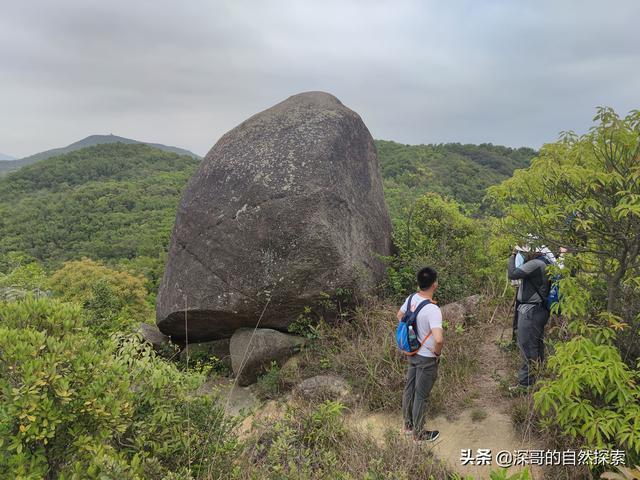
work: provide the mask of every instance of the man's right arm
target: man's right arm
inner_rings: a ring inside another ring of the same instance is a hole
[[[515,266],[515,254],[512,254],[509,259],[508,264],[508,278],[511,280],[517,280],[527,278],[531,276],[539,267],[538,262],[531,260],[524,263],[521,267],[517,268]]]

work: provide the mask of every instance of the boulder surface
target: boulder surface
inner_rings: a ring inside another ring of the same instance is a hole
[[[246,386],[256,381],[259,375],[263,374],[270,366],[272,362],[282,365],[296,350],[304,345],[304,339],[293,335],[287,334],[271,329],[260,329],[243,328],[237,330],[231,338],[229,347],[230,351],[232,369],[238,380],[239,385]]]
[[[155,350],[161,350],[164,346],[169,344],[170,338],[159,331],[156,325],[145,323],[141,323],[137,331],[142,337],[145,341],[153,346]]]
[[[447,304],[441,307],[441,310],[443,321],[447,321],[451,327],[464,324],[469,317],[474,317],[483,301],[483,295],[477,294],[467,297],[466,297],[457,302]]]
[[[156,313],[159,330],[179,340],[185,336],[185,324],[190,342],[228,337],[238,328],[255,326],[259,318],[261,327],[284,329],[300,314],[305,306],[311,306],[324,295],[347,289],[357,295],[369,292],[383,277],[384,267],[378,255],[389,255],[391,246],[391,224],[384,200],[376,150],[371,135],[360,117],[332,95],[321,92],[309,92],[296,95],[250,118],[223,136],[209,152],[183,194],[173,231],[165,272],[159,290]]]

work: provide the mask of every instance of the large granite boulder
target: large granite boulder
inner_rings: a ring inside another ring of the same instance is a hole
[[[377,156],[371,135],[360,117],[331,95],[321,92],[310,92],[296,95],[250,118],[223,136],[209,152],[186,188],[178,210],[165,271],[158,294],[157,321],[161,331],[178,339],[184,338],[187,324],[189,342],[228,337],[239,327],[254,326],[260,318],[260,326],[283,329],[299,316],[305,306],[311,306],[325,295],[348,290],[357,295],[370,291],[383,278],[384,266],[378,255],[390,254],[391,225],[384,200]]]
[[[241,328],[236,331],[231,338],[229,347],[230,351],[232,369],[238,380],[238,385],[245,386],[255,382],[260,375],[266,372],[274,361],[280,366],[299,349],[304,345],[304,339],[294,335],[287,334],[271,329],[261,329]]]

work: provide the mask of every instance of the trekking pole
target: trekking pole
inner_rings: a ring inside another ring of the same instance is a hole
[[[517,340],[518,318],[518,303],[517,296],[518,292],[516,288],[516,292],[512,304],[513,311],[512,328],[512,342],[517,345]]]

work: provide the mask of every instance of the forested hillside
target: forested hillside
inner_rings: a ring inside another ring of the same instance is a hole
[[[381,172],[384,182],[386,196],[392,216],[400,215],[401,207],[409,204],[420,195],[429,191],[435,192],[469,206],[477,205],[485,195],[487,187],[497,184],[510,177],[515,169],[526,168],[536,153],[533,149],[524,147],[516,149],[488,144],[477,145],[453,143],[448,144],[406,145],[390,141],[376,140]]]
[[[168,152],[176,153],[182,155],[187,155],[193,158],[199,159],[200,157],[192,152],[178,147],[164,145],[157,143],[140,142],[140,141],[110,134],[111,135],[91,135],[64,147],[56,148],[37,153],[30,156],[19,159],[10,159],[4,163],[0,163],[0,176],[46,159],[97,145],[118,143],[127,144],[144,144]]]
[[[162,151],[145,145],[106,144],[80,150],[42,161],[10,174],[0,181],[0,256],[12,251],[24,252],[50,266],[58,265],[63,261],[85,256],[113,263],[133,262],[154,281],[163,264],[162,255],[166,248],[181,192],[199,162],[191,157]]]

